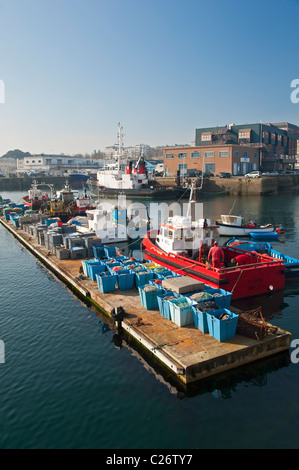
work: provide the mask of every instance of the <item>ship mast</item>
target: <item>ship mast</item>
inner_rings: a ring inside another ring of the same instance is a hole
[[[194,188],[194,183],[192,182],[190,189],[190,195],[188,204],[187,213],[187,217],[190,217],[191,215],[191,205],[197,201],[195,200],[193,200]]]
[[[125,135],[121,132],[123,132],[123,128],[119,122],[118,125],[118,170],[120,170],[120,161],[123,151],[123,135]]]

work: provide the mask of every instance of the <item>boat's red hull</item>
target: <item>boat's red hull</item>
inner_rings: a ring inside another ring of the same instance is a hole
[[[179,274],[190,276],[201,281],[210,286],[223,289],[232,293],[232,299],[240,299],[264,294],[283,289],[285,282],[285,267],[283,262],[275,261],[270,257],[266,255],[259,256],[259,262],[250,265],[219,269],[213,268],[192,259],[172,254],[168,254],[155,245],[148,233],[143,240],[143,245],[142,250],[146,259],[153,261]],[[239,253],[235,248],[224,248],[226,256],[229,260]]]
[[[29,196],[27,195],[22,197],[22,202],[28,207],[34,208],[36,209],[40,208],[43,204],[49,200],[49,198],[44,196],[42,200],[38,199],[33,200],[29,199]]]

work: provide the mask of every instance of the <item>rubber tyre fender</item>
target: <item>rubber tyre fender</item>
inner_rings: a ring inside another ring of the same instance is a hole
[[[110,314],[112,319],[115,321],[122,321],[124,318],[126,314],[126,313],[122,306],[118,306],[120,307],[115,307],[111,310]]]

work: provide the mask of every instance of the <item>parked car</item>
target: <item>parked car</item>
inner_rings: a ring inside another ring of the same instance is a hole
[[[187,175],[185,176],[190,177],[197,177],[201,176],[202,172],[199,170],[192,169],[188,169],[187,171]]]
[[[227,172],[220,172],[218,176],[221,178],[229,178],[231,177],[231,173]]]
[[[245,177],[250,178],[260,178],[261,176],[261,172],[259,171],[253,171],[249,173],[244,175]]]

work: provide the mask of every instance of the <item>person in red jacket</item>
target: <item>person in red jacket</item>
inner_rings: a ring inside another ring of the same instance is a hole
[[[231,259],[231,263],[234,264],[236,264],[238,266],[243,265],[250,264],[254,262],[251,256],[246,254],[241,254],[239,255],[238,255],[234,258]]]
[[[213,266],[214,267],[219,268],[221,267],[221,263],[224,263],[224,252],[222,248],[218,246],[218,242],[216,241],[215,241],[213,246],[210,250],[208,256],[208,260]]]

